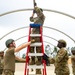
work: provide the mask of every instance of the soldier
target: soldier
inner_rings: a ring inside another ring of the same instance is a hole
[[[71,58],[72,66],[73,75],[75,75],[75,49],[73,49],[71,50],[72,54]]]
[[[36,24],[41,24],[43,26],[45,18],[44,13],[43,15],[43,10],[41,8],[37,7],[36,2],[35,5],[32,16],[30,17],[30,21],[35,23]],[[35,57],[31,57],[31,59],[30,64],[33,65],[33,64],[40,65],[42,61],[42,59],[39,55],[36,59],[38,60],[35,60]],[[39,34],[40,32],[39,33],[40,29],[38,28],[33,28],[31,32],[33,34]],[[35,39],[36,42],[40,42],[40,38],[39,37],[35,37],[30,39]],[[37,47],[36,50],[37,53],[41,53],[41,47]],[[41,74],[41,70],[40,69],[36,69],[36,74]],[[33,51],[34,48],[32,48],[31,47],[30,52],[34,53],[34,49]],[[38,15],[36,16],[38,17],[34,17],[34,14]]]
[[[24,44],[23,44],[18,47],[16,47],[15,41],[13,39],[9,39],[5,42],[7,49],[8,47],[8,49],[5,54],[4,59],[4,67],[3,74],[1,75],[14,75],[15,69],[15,59],[21,61],[27,61],[25,59],[21,58],[20,58],[14,55],[16,54],[13,53],[18,52],[29,45],[35,41],[36,40],[32,40]]]
[[[57,46],[59,49],[57,54],[55,58],[55,65],[54,63],[55,67],[55,71],[56,75],[69,75],[69,71],[68,62],[68,58],[69,58],[67,50],[65,50],[66,44],[67,46],[66,41],[62,40],[59,40]]]
[[[67,42],[61,39],[60,41],[59,39],[57,46],[59,49],[56,56],[54,57],[56,58],[51,58],[47,57],[50,62],[50,63],[54,63],[55,69],[55,71],[56,75],[69,75],[69,71],[68,62],[68,58],[69,58],[67,50],[65,50],[66,45],[68,45],[65,43]],[[43,55],[43,57],[44,57],[44,56]]]
[[[34,8],[32,16],[30,17],[30,21],[35,23],[36,24],[41,24],[43,26],[45,18],[44,13],[43,15],[43,10],[40,8],[35,6],[35,8]],[[33,34],[38,34],[39,32],[39,28],[33,28],[32,31]],[[36,12],[37,17],[34,17],[34,15]]]
[[[0,51],[0,75],[2,75],[4,65],[3,67],[3,61],[4,55],[4,51]]]

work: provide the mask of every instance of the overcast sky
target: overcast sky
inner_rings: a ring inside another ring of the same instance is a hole
[[[21,27],[30,26],[28,25],[32,22],[29,21],[30,16],[32,15],[32,11],[20,11],[22,12],[17,12],[9,14],[4,16],[0,16],[0,37],[4,36],[4,35],[13,30]],[[75,39],[75,33],[74,35],[75,27],[75,19],[69,17],[64,15],[52,12],[50,12],[44,11],[44,14],[46,18],[45,21],[44,26],[48,26],[59,30],[65,33],[71,37],[73,39]],[[75,0],[36,0],[36,2],[38,6],[39,7],[43,9],[48,9],[57,11],[65,13],[75,17]],[[22,9],[32,9],[33,7],[33,0],[0,0],[0,14],[4,14],[3,13],[15,10]],[[67,41],[67,48],[68,46],[70,47],[75,46],[75,43],[69,38],[63,34],[54,30],[48,28],[44,28],[43,34],[51,37],[55,38],[56,40],[63,39]],[[15,32],[5,37],[1,40],[0,41],[0,50],[6,49],[5,48],[5,40],[9,38],[12,38],[16,40],[17,39],[23,36],[29,35],[28,34],[28,30],[29,32],[28,28],[24,28],[26,29],[22,29]],[[54,40],[46,37],[42,37],[45,39],[43,40],[51,43],[54,45],[57,45],[57,42]],[[28,37],[24,37],[26,38],[23,38],[18,41],[16,41],[17,45],[17,46],[21,44],[22,43],[27,41]]]

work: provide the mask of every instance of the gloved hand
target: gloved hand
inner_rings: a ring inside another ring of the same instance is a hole
[[[42,56],[44,60],[48,60],[49,57],[44,53],[44,55]]]
[[[34,3],[34,6],[37,6],[37,3]]]
[[[35,43],[35,39],[33,39],[32,38],[31,43]]]

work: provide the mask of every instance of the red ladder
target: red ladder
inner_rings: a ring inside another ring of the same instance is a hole
[[[33,37],[40,37],[40,42],[36,42],[32,44],[27,47],[26,59],[25,70],[24,75],[32,75],[30,74],[29,73],[29,69],[33,69],[31,68],[35,69],[39,69],[38,68],[42,69],[42,74],[31,74],[34,75],[47,75],[46,70],[46,65],[44,60],[42,58],[42,65],[37,65],[39,66],[35,65],[29,65],[29,56],[42,56],[44,53],[44,47],[43,43],[42,30],[42,26],[39,24],[30,24],[29,28],[29,32],[28,41],[30,41],[30,38]],[[33,46],[41,46],[42,49],[40,50],[42,50],[41,53],[29,53],[30,51],[30,47]],[[40,31],[40,33],[38,34],[31,34],[31,28],[36,28],[39,27]]]

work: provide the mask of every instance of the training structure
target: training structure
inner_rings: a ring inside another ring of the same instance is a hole
[[[41,58],[44,53],[44,47],[43,43],[42,30],[42,26],[39,24],[30,24],[29,28],[29,32],[28,41],[30,41],[30,38],[35,37],[36,37],[40,38],[40,42],[37,42],[33,43],[27,47],[26,60],[25,67],[25,71],[24,75],[47,75],[46,70],[46,65],[44,60],[42,58],[42,64],[40,65],[35,65],[37,64],[33,65],[29,65],[29,58],[32,56],[36,56],[34,57],[41,56]],[[34,74],[36,73],[32,74],[31,74],[30,70],[32,69],[36,70],[37,69],[41,69],[42,74]],[[40,33],[38,34],[31,34],[31,28],[39,28],[40,30],[39,29]],[[41,47],[41,53],[36,53],[36,47]],[[34,53],[30,53],[30,47],[34,47]]]

